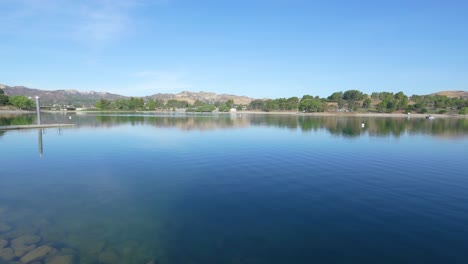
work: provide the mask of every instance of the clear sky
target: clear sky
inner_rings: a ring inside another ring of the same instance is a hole
[[[335,91],[356,89],[369,93],[375,91],[403,91],[407,94],[425,94],[443,90],[468,90],[468,1],[464,0],[390,0],[328,1],[298,0],[200,0],[0,0],[0,83],[48,90],[69,89],[102,91],[139,96],[157,93],[175,93],[186,90],[236,94],[260,98],[271,98],[310,95],[328,96]]]

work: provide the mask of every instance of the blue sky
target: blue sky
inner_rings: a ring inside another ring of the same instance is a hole
[[[143,96],[158,93],[176,93],[182,91],[205,91],[271,98],[310,95],[328,96],[335,91],[358,89],[367,93],[375,91],[403,91],[407,94],[425,94],[443,90],[468,90],[468,1],[432,1],[400,0],[384,1],[366,0],[356,1],[248,0],[227,1],[152,0],[0,0],[0,84],[19,85],[47,90],[66,89],[105,91],[127,95]]]

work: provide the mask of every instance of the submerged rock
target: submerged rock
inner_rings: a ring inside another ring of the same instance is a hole
[[[25,255],[27,253],[35,249],[36,247],[36,243],[40,241],[41,237],[33,235],[23,235],[11,241],[11,247],[13,248],[15,256],[17,257],[21,257]]]
[[[10,231],[12,229],[11,226],[10,226],[5,223],[0,222],[0,233],[2,233]]]
[[[59,254],[62,255],[76,255],[77,253],[77,251],[75,249],[71,248],[61,248]]]
[[[12,248],[4,248],[0,249],[0,258],[8,261],[14,258],[15,257],[14,252]]]
[[[73,256],[71,255],[65,255],[63,256],[55,256],[47,260],[46,260],[45,264],[72,264],[73,262]]]
[[[36,245],[28,245],[30,246],[23,245],[19,245],[21,246],[13,247],[14,253],[16,257],[20,257],[33,250],[36,248]]]
[[[6,240],[0,239],[0,249],[4,248],[7,244],[8,246],[8,241]]]
[[[99,256],[99,262],[106,264],[110,264],[117,263],[119,259],[119,257],[112,251],[103,251]]]
[[[21,261],[24,263],[29,263],[34,261],[39,260],[49,255],[50,254],[52,254],[57,251],[53,248],[48,246],[41,246],[37,248],[28,253],[22,257],[21,256]]]
[[[11,244],[15,247],[15,246],[28,245],[34,244],[38,243],[41,239],[41,237],[40,236],[32,235],[24,235],[12,240]]]

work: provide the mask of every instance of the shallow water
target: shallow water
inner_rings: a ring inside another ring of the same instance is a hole
[[[49,252],[36,258],[39,263],[54,263],[58,256],[67,256],[63,263],[351,263],[468,263],[468,119],[453,118],[430,120],[414,118],[312,117],[269,115],[99,114],[50,114],[43,116],[43,123],[74,122],[76,127],[63,129],[0,131],[0,253],[0,263],[14,263],[41,246],[48,246]],[[0,116],[0,125],[34,123],[36,117],[32,116]],[[17,239],[33,235],[37,242],[20,244]]]

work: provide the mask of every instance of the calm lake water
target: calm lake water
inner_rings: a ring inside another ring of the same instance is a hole
[[[50,114],[43,117],[43,123],[73,122],[76,127],[63,129],[0,131],[0,263],[34,262],[39,263],[125,263],[192,264],[223,263],[233,264],[316,263],[468,263],[468,118],[453,118],[429,120],[418,118],[312,117],[269,115],[254,115],[114,114]],[[0,116],[0,125],[35,123],[34,115]]]

